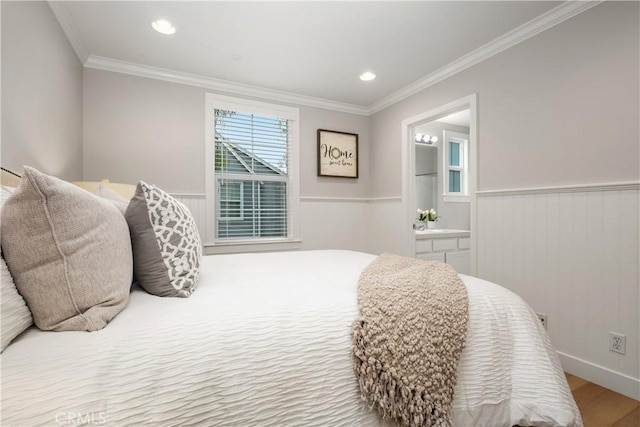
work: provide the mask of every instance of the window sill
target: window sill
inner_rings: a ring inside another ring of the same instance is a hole
[[[470,202],[470,197],[467,195],[444,195],[443,197],[443,201],[448,202]]]
[[[217,243],[213,244],[209,243],[204,245],[204,255],[228,254],[239,253],[268,252],[279,251],[287,251],[300,250],[302,241],[295,239],[289,240],[280,240],[258,241],[252,240],[244,242],[233,242]]]

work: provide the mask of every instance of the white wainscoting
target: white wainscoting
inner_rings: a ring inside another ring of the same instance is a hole
[[[300,212],[301,236],[302,242],[301,249],[305,250],[326,249],[343,249],[370,252],[369,245],[370,235],[379,233],[371,233],[371,220],[372,214],[371,203],[388,203],[386,199],[350,198],[300,197]],[[172,194],[175,198],[185,204],[191,210],[202,237],[204,234],[206,220],[206,211],[205,194]],[[388,229],[391,223],[396,224],[396,218],[393,222],[385,221],[377,227]]]
[[[478,276],[502,285],[518,294],[538,312],[548,315],[548,332],[566,370],[581,377],[640,400],[640,388],[639,249],[639,184],[633,183],[616,185],[605,184],[591,186],[487,192],[478,192],[478,228],[477,232]],[[626,356],[608,351],[609,331],[626,335]]]

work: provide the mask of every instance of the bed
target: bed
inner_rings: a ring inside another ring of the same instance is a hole
[[[102,329],[90,333],[82,331],[48,332],[32,327],[17,337],[1,354],[2,384],[2,426],[68,425],[159,426],[394,426],[392,421],[380,417],[362,401],[352,365],[351,327],[359,314],[356,293],[359,275],[377,256],[353,251],[328,250],[206,256],[201,259],[198,289],[187,298],[166,298],[152,295],[134,284],[125,308]],[[557,357],[544,330],[533,311],[518,296],[495,284],[469,276],[461,276],[468,293],[469,313],[466,344],[458,365],[458,377],[452,409],[453,426],[576,426],[583,425]]]

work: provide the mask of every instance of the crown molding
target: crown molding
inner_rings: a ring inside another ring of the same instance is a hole
[[[367,116],[368,112],[366,107],[297,94],[288,92],[270,89],[214,78],[161,68],[144,65],[97,56],[91,55],[85,63],[85,67],[149,78],[193,86],[240,95],[267,99],[282,102],[319,108]]]
[[[567,1],[451,63],[380,100],[367,107],[255,86],[219,79],[97,56],[90,54],[66,3],[52,0],[48,0],[50,7],[77,55],[85,67],[121,73],[199,87],[229,93],[343,112],[365,116],[371,115],[411,96],[499,53],[579,14],[607,0],[594,0],[590,1],[572,0]]]
[[[501,36],[430,74],[380,100],[369,106],[368,111],[369,115],[373,114],[413,95],[450,77],[501,52],[573,17],[601,3],[606,0],[598,0],[594,1],[567,1],[528,22]]]
[[[89,57],[89,51],[84,40],[80,34],[66,2],[56,1],[50,1],[47,2],[62,29],[79,59],[83,65]]]

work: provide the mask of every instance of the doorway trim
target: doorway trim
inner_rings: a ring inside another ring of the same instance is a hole
[[[478,95],[475,93],[406,119],[402,121],[402,212],[403,218],[402,222],[403,250],[407,256],[415,257],[415,234],[412,227],[416,215],[413,208],[415,197],[414,191],[415,161],[415,145],[412,135],[412,131],[416,126],[436,120],[458,111],[468,109],[470,110],[469,148],[469,191],[470,213],[470,243],[471,275],[477,275],[477,215],[476,211],[477,201],[477,176],[478,122],[477,107]]]

